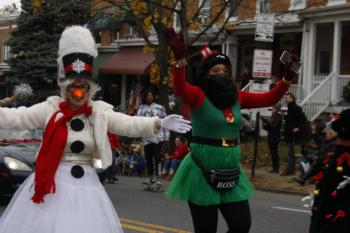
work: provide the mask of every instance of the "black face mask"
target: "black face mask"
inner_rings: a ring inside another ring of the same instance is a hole
[[[224,74],[219,74],[221,75],[214,75],[208,76],[204,78],[203,87],[203,89],[206,95],[214,105],[216,108],[220,109],[224,109],[232,106],[236,103],[237,99],[237,92],[236,88],[234,84],[234,80],[228,75]]]

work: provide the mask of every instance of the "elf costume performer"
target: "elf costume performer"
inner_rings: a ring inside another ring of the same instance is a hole
[[[185,157],[177,171],[168,191],[169,197],[188,201],[196,233],[215,233],[217,228],[218,210],[220,210],[227,223],[230,233],[248,233],[251,223],[251,219],[248,201],[254,191],[253,187],[242,170],[239,170],[240,164],[240,148],[238,143],[239,131],[241,123],[241,109],[266,107],[276,104],[288,89],[291,81],[296,74],[287,69],[284,78],[271,91],[261,94],[250,93],[243,91],[237,91],[232,76],[231,62],[227,56],[216,51],[211,51],[207,46],[200,51],[203,57],[199,75],[195,79],[195,85],[187,84],[185,74],[185,46],[183,36],[175,33],[173,29],[166,29],[165,36],[168,44],[172,49],[177,60],[173,68],[173,85],[175,94],[179,96],[189,105],[192,122],[192,135],[191,152]],[[214,182],[217,174],[226,172],[233,174],[223,179],[214,187],[210,184]],[[218,169],[216,174],[212,173],[213,169]],[[229,189],[219,189],[225,186]],[[224,182],[226,178],[231,182]]]
[[[49,97],[46,101],[29,107],[9,108],[0,108],[0,128],[7,129],[22,129],[45,128],[42,142],[36,157],[35,172],[27,178],[17,191],[0,220],[0,233],[119,233],[123,231],[117,215],[96,173],[94,168],[106,168],[112,164],[112,153],[107,132],[130,137],[156,136],[162,128],[184,133],[190,129],[188,122],[175,115],[169,116],[161,120],[157,117],[133,117],[113,111],[113,106],[101,101],[92,101],[91,97],[99,89],[92,76],[93,64],[93,58],[97,56],[97,51],[95,43],[89,30],[79,26],[73,26],[64,30],[59,41],[58,62],[64,74],[58,81],[62,95]]]
[[[310,229],[310,233],[350,233],[350,109],[342,111],[339,118],[332,122],[331,126],[333,130],[337,132],[336,148],[335,149],[334,154],[325,166],[324,170],[319,172],[313,179],[316,180],[316,187],[313,192],[314,198],[314,203],[312,209],[312,213]]]

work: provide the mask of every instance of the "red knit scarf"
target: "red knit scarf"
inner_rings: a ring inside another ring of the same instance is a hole
[[[87,105],[87,103],[79,109],[75,111],[69,108],[68,102],[62,102],[59,104],[60,110],[56,111],[52,116],[47,125],[44,132],[42,144],[36,161],[35,172],[35,193],[32,199],[34,203],[44,203],[44,196],[52,191],[52,193],[55,193],[56,189],[54,178],[57,169],[61,160],[62,155],[67,142],[68,131],[66,123],[72,119],[75,115],[84,114],[88,117],[92,112],[92,108]],[[56,118],[60,112],[64,115],[56,121]]]

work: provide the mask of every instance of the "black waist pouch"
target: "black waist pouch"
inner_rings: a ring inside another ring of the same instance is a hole
[[[239,168],[227,169],[210,169],[205,167],[201,161],[197,158],[193,152],[191,152],[191,158],[200,169],[202,172],[206,180],[210,185],[212,188],[218,191],[223,192],[229,191],[237,185],[238,183],[240,173],[240,169]]]

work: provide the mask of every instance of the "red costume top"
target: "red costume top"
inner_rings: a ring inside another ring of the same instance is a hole
[[[283,81],[280,81],[273,89],[267,92],[263,93],[252,93],[244,91],[239,91],[238,96],[238,100],[242,109],[259,108],[271,106],[277,103],[288,89],[290,85]],[[205,98],[205,94],[203,90],[197,86],[193,86],[186,81],[185,72],[185,67],[177,68],[174,65],[173,74],[173,83],[174,93],[184,99],[184,100],[189,106],[191,110],[195,110],[196,108],[200,107],[203,102]]]

